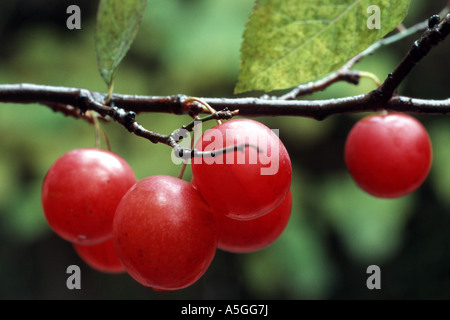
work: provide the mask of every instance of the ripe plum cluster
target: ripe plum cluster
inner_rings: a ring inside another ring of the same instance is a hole
[[[117,154],[102,149],[76,149],[65,154],[57,160],[49,170],[43,182],[42,203],[45,215],[51,228],[64,239],[71,242],[79,256],[91,267],[103,272],[114,273],[125,272],[141,284],[159,291],[177,290],[190,286],[203,276],[213,260],[217,249],[235,253],[249,253],[266,248],[281,235],[288,223],[292,208],[291,180],[292,168],[288,152],[275,131],[256,121],[247,119],[232,119],[207,130],[195,144],[196,155],[191,159],[192,177],[191,182],[165,175],[150,176],[138,181],[131,167]],[[417,119],[403,113],[382,113],[368,116],[358,121],[349,133],[345,145],[344,158],[351,175],[361,189],[376,197],[393,198],[404,196],[416,190],[425,180],[431,167],[432,151],[430,139],[425,129]]]
[[[159,291],[182,289],[195,283],[208,269],[218,249],[238,253],[252,252],[267,247],[279,237],[287,225],[292,207],[292,196],[290,190],[292,171],[290,159],[286,149],[275,132],[259,122],[245,119],[233,119],[210,129],[204,133],[195,146],[201,152],[191,161],[193,179],[189,182],[182,179],[164,175],[150,176],[138,181],[129,165],[119,156],[109,151],[98,149],[79,149],[70,151],[57,160],[49,170],[43,182],[42,203],[45,215],[51,228],[64,239],[71,242],[79,256],[90,266],[100,271],[112,273],[125,272],[141,284]]]

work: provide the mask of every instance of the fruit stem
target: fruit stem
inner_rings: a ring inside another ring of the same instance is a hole
[[[207,103],[203,100],[199,98],[193,97],[188,97],[184,102],[184,103],[197,102],[201,104],[204,108],[203,108],[205,112],[209,112],[212,114],[216,113],[216,110],[214,109]],[[217,124],[220,125],[222,124],[222,121],[218,119],[216,119]]]
[[[185,159],[183,162],[183,164],[180,172],[178,176],[179,179],[182,179],[189,159]],[[192,150],[194,146],[195,142],[195,133],[196,125],[195,127],[196,122],[193,123],[195,123],[193,127],[193,133],[191,137],[190,149]],[[195,117],[196,119],[199,117]]]
[[[102,135],[106,145],[107,150],[111,152],[111,148],[109,140],[105,131],[99,122],[97,113],[94,111],[90,111],[93,120],[95,131],[95,144],[98,149],[102,148],[101,147],[101,141],[100,134]]]
[[[362,79],[362,77],[370,79],[374,82],[377,88],[381,86],[381,82],[378,77],[374,74],[370,72],[364,71],[359,71],[359,75]]]

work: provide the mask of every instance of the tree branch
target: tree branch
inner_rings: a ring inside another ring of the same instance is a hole
[[[393,72],[388,77],[378,90],[380,94],[384,95],[386,100],[390,98],[394,93],[394,92],[409,73],[421,59],[425,57],[431,50],[431,49],[446,38],[450,32],[450,14],[447,14],[440,23],[437,24],[431,23],[440,17],[432,16],[429,21],[429,27],[419,40],[415,41],[412,47],[404,58]]]
[[[92,122],[92,118],[85,112],[89,110],[95,111],[103,120],[111,119],[119,123],[131,133],[149,140],[154,143],[161,143],[171,146],[180,157],[193,156],[205,156],[201,152],[180,147],[178,143],[184,138],[180,130],[193,130],[193,123],[176,130],[171,135],[164,135],[145,129],[136,120],[136,114],[144,112],[155,112],[181,115],[186,114],[196,119],[200,113],[210,113],[203,121],[214,119],[229,119],[237,114],[248,117],[267,116],[295,116],[312,118],[320,120],[335,114],[363,112],[373,112],[383,110],[432,114],[450,114],[450,98],[442,100],[427,100],[395,95],[395,92],[400,84],[419,61],[427,55],[437,44],[445,39],[450,32],[450,14],[446,13],[441,21],[434,15],[427,23],[428,27],[419,40],[415,41],[412,47],[397,67],[377,89],[365,94],[343,98],[322,100],[295,100],[301,95],[321,90],[338,81],[358,83],[360,75],[357,71],[351,71],[350,68],[367,55],[372,53],[381,46],[406,36],[406,34],[395,35],[378,42],[349,61],[338,71],[318,81],[297,87],[289,93],[277,98],[265,96],[258,98],[190,98],[184,95],[164,96],[145,96],[113,94],[105,104],[106,94],[78,88],[60,87],[30,84],[8,84],[0,85],[0,102],[26,104],[35,103],[45,105],[58,112]],[[192,103],[199,99],[218,112],[211,115],[211,110],[207,110],[198,103]],[[412,29],[416,30],[424,28],[423,23],[415,25]]]

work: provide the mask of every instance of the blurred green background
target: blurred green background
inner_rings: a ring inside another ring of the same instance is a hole
[[[361,192],[351,180],[343,162],[343,148],[346,136],[352,125],[365,114],[335,115],[323,121],[285,117],[256,119],[278,130],[292,158],[293,170],[292,192],[294,201],[291,221],[282,236],[268,248],[252,254],[232,254],[219,251],[206,274],[193,286],[176,292],[155,292],[138,284],[127,275],[106,275],[91,269],[80,260],[69,244],[54,234],[47,225],[40,205],[40,188],[46,171],[59,156],[73,148],[94,147],[94,128],[85,122],[66,117],[40,105],[0,104],[0,298],[5,299],[386,299],[450,299],[450,173],[450,120],[447,116],[425,115],[417,116],[428,129],[434,147],[434,161],[430,176],[419,190],[408,196],[395,200],[376,199]],[[245,24],[253,5],[253,0],[149,0],[140,31],[129,53],[117,70],[115,93],[155,95],[184,94],[205,97],[231,97],[239,69],[239,49]],[[106,88],[97,69],[94,45],[96,1],[30,0],[2,0],[0,4],[0,83],[28,83],[79,87],[104,92]],[[153,174],[179,175],[180,166],[172,164],[169,147],[154,144],[130,134],[118,124],[108,123],[104,125],[114,150],[128,161],[140,179]],[[401,94],[415,97],[441,99],[449,96],[449,69],[450,41],[446,40],[431,52],[413,71],[399,89]],[[380,50],[357,65],[358,69],[371,71],[383,80],[408,50],[417,35]],[[186,116],[143,114],[137,120],[149,130],[168,133],[191,120]],[[448,1],[413,0],[405,25],[409,26],[439,12]],[[306,98],[330,98],[361,93],[374,89],[373,83],[363,79],[359,85],[336,84],[325,91]],[[66,27],[66,7],[71,4],[79,4],[82,14],[82,29],[70,31]],[[66,269],[71,263],[81,266],[81,290],[68,290]],[[370,290],[366,288],[367,267],[373,264],[381,267],[381,290]],[[189,167],[184,177],[189,180],[191,173]]]

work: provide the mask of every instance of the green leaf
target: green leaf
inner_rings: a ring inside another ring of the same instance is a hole
[[[269,91],[290,88],[303,83],[307,83],[338,69],[343,64],[394,29],[398,24],[402,22],[408,11],[410,0],[257,0],[256,6],[248,21],[241,50],[241,69],[235,93],[240,93],[253,90],[260,90]],[[380,28],[368,29],[368,19],[371,23],[377,12],[368,10],[371,5],[375,5],[379,8]]]
[[[110,90],[111,88],[115,71],[118,66],[128,51],[138,31],[141,19],[144,11],[147,4],[147,0],[100,0],[97,15],[96,42],[97,58],[99,70],[102,77]]]

